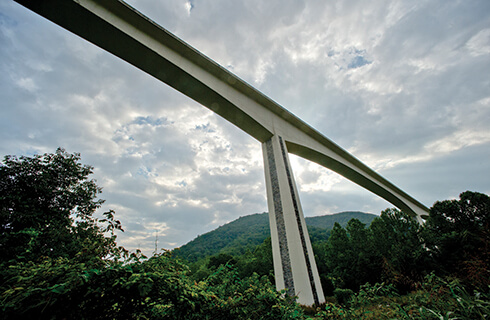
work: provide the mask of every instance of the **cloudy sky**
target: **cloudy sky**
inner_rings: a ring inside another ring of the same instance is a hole
[[[437,200],[456,198],[461,191],[469,190],[490,193],[490,3],[486,0],[421,0],[417,1],[303,0],[174,0],[158,1],[130,0],[131,5],[274,100],[360,159],[396,185],[429,207]],[[118,242],[130,249],[141,248],[148,254],[154,250],[156,233],[159,248],[173,248],[240,216],[267,211],[261,144],[200,105],[133,67],[9,0],[0,2],[0,156],[53,152],[60,146],[71,152],[81,152],[83,163],[95,166],[94,177],[104,189],[100,197],[107,200],[102,210],[114,209],[126,230]],[[305,215],[312,216],[351,210],[379,213],[392,205],[328,170],[290,155]]]

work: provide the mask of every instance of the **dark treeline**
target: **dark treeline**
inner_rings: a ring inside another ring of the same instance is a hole
[[[116,232],[123,230],[113,211],[107,211],[101,219],[94,216],[104,201],[97,198],[101,190],[89,176],[94,168],[80,164],[80,156],[58,149],[56,153],[23,157],[6,156],[0,166],[0,319],[358,319],[486,319],[490,313],[489,300],[489,227],[490,199],[487,195],[468,191],[461,194],[459,199],[442,201],[435,203],[425,224],[421,226],[402,212],[394,209],[386,210],[368,226],[357,219],[350,220],[344,227],[336,223],[331,230],[316,228],[310,230],[314,251],[328,302],[324,306],[304,307],[274,289],[270,238],[253,248],[212,255],[191,263],[184,262],[167,251],[147,258],[139,252],[131,253],[116,244]]]

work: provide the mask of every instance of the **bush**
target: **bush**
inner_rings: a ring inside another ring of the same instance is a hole
[[[334,290],[334,295],[336,299],[339,304],[344,305],[348,303],[352,297],[354,293],[351,289],[342,289],[338,288]]]

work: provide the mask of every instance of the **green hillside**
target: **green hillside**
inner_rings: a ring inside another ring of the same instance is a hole
[[[376,216],[373,214],[354,211],[350,211],[348,212],[343,212],[330,215],[317,216],[313,217],[307,217],[305,218],[307,226],[313,226],[319,228],[328,229],[328,230],[332,229],[335,222],[338,222],[342,227],[346,226],[348,221],[352,219],[357,219],[368,226]]]
[[[214,230],[202,235],[200,235],[190,242],[175,250],[175,254],[185,259],[190,262],[194,262],[202,258],[220,253],[227,253],[235,255],[243,254],[248,249],[254,248],[262,243],[266,238],[270,236],[268,213],[258,213],[241,217]],[[327,240],[329,231],[336,221],[344,227],[350,219],[358,219],[367,225],[369,225],[376,215],[359,212],[343,212],[341,213],[312,217],[306,217],[305,220],[312,240]]]

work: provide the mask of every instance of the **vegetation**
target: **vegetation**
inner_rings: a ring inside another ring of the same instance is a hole
[[[114,211],[104,213],[105,218],[100,220],[93,217],[95,212],[104,201],[96,198],[102,189],[92,180],[87,180],[92,171],[92,167],[79,164],[80,154],[67,154],[63,149],[58,149],[56,153],[19,158],[7,156],[0,167],[0,260],[7,261],[20,258],[31,261],[44,257],[56,258],[61,257],[67,258],[76,257],[77,262],[85,262],[111,254],[116,248],[114,234],[106,238],[103,233],[122,229],[120,222],[114,219]]]
[[[371,319],[375,320],[388,319],[414,319],[419,320],[438,319],[488,319],[490,312],[490,293],[477,292],[469,293],[465,287],[457,280],[445,280],[436,276],[432,273],[425,277],[420,289],[405,295],[400,295],[392,284],[378,283],[372,286],[368,284],[362,286],[359,292],[353,295],[342,304],[328,302],[314,315],[314,319]]]
[[[232,234],[233,228],[222,227],[236,247],[222,247],[208,255],[186,262],[168,250],[148,258],[139,252],[131,253],[116,245],[116,231],[123,231],[112,210],[105,213],[99,219],[94,215],[104,201],[97,198],[102,189],[89,177],[93,168],[80,164],[80,156],[58,149],[56,153],[17,158],[7,155],[0,167],[0,319],[28,318],[37,319],[488,319],[490,314],[489,233],[490,199],[487,195],[468,191],[461,194],[459,199],[436,202],[425,225],[421,226],[401,211],[394,209],[385,210],[370,223],[356,219],[333,224],[330,230],[310,225],[311,238],[327,301],[325,305],[313,307],[300,306],[294,300],[275,290],[273,283],[271,243],[258,222],[251,233]],[[249,219],[264,219],[265,214],[240,218],[236,225],[247,225]],[[201,235],[202,241],[213,236]]]
[[[293,300],[283,298],[282,293],[277,292],[268,278],[254,274],[242,279],[233,268],[222,266],[213,267],[213,273],[201,281],[194,281],[187,266],[168,252],[155,255],[148,259],[138,252],[130,254],[123,248],[117,246],[115,231],[122,230],[112,211],[105,213],[103,219],[94,218],[95,211],[103,203],[96,196],[102,191],[89,177],[93,168],[79,164],[80,156],[58,149],[56,153],[17,158],[8,155],[0,167],[0,253],[0,319],[223,319],[296,319],[302,317],[302,310]]]
[[[207,257],[221,253],[236,255],[242,254],[247,250],[253,250],[256,246],[261,244],[269,235],[269,222],[267,214],[255,214],[247,216],[241,217],[231,223],[224,225],[213,231],[199,236],[195,239],[177,250],[174,254],[190,262],[194,262]]]
[[[268,213],[258,213],[242,217],[205,234],[200,235],[190,242],[184,245],[174,252],[176,256],[180,257],[189,262],[195,262],[204,258],[222,253],[234,255],[239,255],[244,253],[248,250],[252,250],[270,236],[269,220]],[[327,239],[329,235],[329,230],[333,228],[334,223],[338,223],[342,226],[346,226],[349,220],[355,218],[366,224],[370,224],[376,215],[359,212],[343,212],[337,214],[312,217],[306,217],[305,220],[312,241],[323,241]]]

